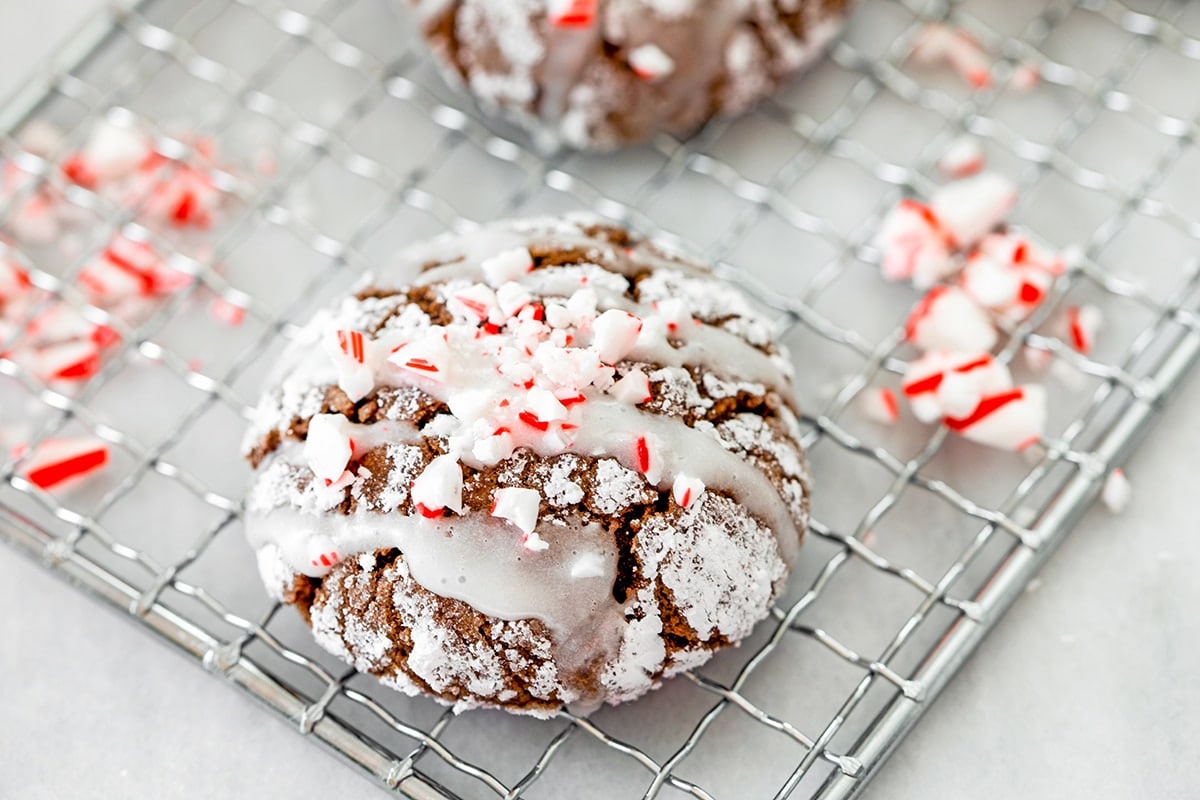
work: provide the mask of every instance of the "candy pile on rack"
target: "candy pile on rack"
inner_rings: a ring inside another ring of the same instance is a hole
[[[974,36],[959,27],[939,22],[931,22],[923,26],[913,41],[911,59],[915,63],[927,66],[947,65],[975,89],[988,89],[993,85],[992,74],[994,59]],[[1037,66],[1024,62],[1014,66],[1008,85],[1019,92],[1033,89],[1041,79]]]
[[[194,152],[190,161],[169,159],[155,151],[153,138],[135,125],[123,126],[102,119],[93,126],[82,148],[63,159],[60,172],[67,181],[91,190],[117,205],[135,212],[138,222],[190,230],[211,228],[228,197],[217,187],[210,172],[217,163],[213,140],[198,136],[190,142]],[[6,232],[20,243],[38,246],[52,244],[65,230],[87,222],[89,214],[64,198],[51,181],[40,181],[13,161],[6,161],[0,169],[0,201],[15,204],[6,217]],[[62,148],[62,135],[46,123],[32,123],[19,140],[24,150],[43,158],[52,158]]]
[[[0,341],[3,347],[0,357],[10,358],[42,382],[67,383],[87,381],[99,370],[103,353],[120,341],[112,327],[90,321],[71,305],[33,286],[26,271],[11,260],[0,260]],[[155,301],[189,285],[191,277],[170,268],[150,245],[117,235],[106,249],[85,263],[77,277],[77,285],[90,304],[107,311],[128,323],[132,323],[145,314]]]
[[[927,292],[910,313],[905,329],[907,340],[925,354],[911,363],[903,383],[903,393],[917,419],[928,424],[939,420],[962,437],[1003,449],[1021,450],[1040,440],[1046,421],[1046,391],[1037,384],[1016,385],[1008,368],[990,354],[1004,332],[1026,320],[1047,297],[1056,279],[1067,271],[1066,259],[1003,227],[1003,219],[1016,201],[1016,187],[999,175],[985,172],[945,185],[936,191],[928,204],[905,198],[886,216],[875,239],[885,278],[908,281]],[[1067,307],[1061,325],[1064,340],[1081,353],[1089,353],[1103,320],[1097,308]],[[899,409],[875,388],[862,396],[863,413],[877,422],[890,423],[899,419]],[[959,164],[980,160],[957,153],[953,161]]]

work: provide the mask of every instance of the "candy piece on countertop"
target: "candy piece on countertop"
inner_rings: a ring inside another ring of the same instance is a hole
[[[89,475],[103,468],[109,462],[109,451],[106,443],[94,436],[75,437],[44,440],[30,452],[28,446],[21,445],[13,449],[13,458],[25,457],[18,471],[31,483],[44,490],[49,489],[67,481]]]
[[[1125,511],[1132,499],[1132,486],[1126,475],[1122,469],[1116,468],[1109,473],[1101,492],[1101,499],[1106,508],[1113,513],[1121,513]]]
[[[946,350],[962,352],[978,352],[991,350],[997,340],[997,333],[986,312],[981,308],[961,289],[951,286],[938,286],[928,292],[911,313],[906,323],[906,334],[909,341],[922,350]]]
[[[985,397],[971,414],[960,418],[947,418],[943,421],[948,428],[969,440],[1004,450],[1021,451],[1040,441],[1045,429],[1047,410],[1047,400],[1045,390],[1040,385],[1029,384],[998,394]]]

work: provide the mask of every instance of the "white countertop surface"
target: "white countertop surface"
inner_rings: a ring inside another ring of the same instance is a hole
[[[1200,509],[1191,499],[1200,476],[1200,414],[1200,381],[1193,381],[1174,403],[1127,470],[1136,491],[1131,507],[1120,517],[1094,510],[1053,558],[1037,589],[1026,594],[891,760],[864,796],[877,800],[956,797],[989,798],[1110,798],[1195,796],[1200,774],[1195,742],[1200,738],[1200,684],[1194,673],[1200,649],[1195,616],[1200,605]],[[8,548],[0,546],[0,637],[0,679],[5,687],[0,739],[0,798],[143,797],[161,798],[374,796],[369,782],[256,707],[249,699],[181,658],[158,640]],[[0,92],[6,93],[83,15],[100,4],[97,0],[1,1],[0,6]]]

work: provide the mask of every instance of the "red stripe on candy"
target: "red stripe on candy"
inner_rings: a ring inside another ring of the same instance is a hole
[[[944,421],[948,428],[955,431],[961,431],[966,429],[1010,403],[1020,400],[1024,397],[1024,392],[1019,388],[1006,393],[984,398],[969,416],[957,419],[947,417]]]
[[[648,472],[650,467],[650,456],[648,444],[645,437],[638,437],[636,444],[636,452],[639,468],[642,473]]]
[[[519,415],[520,420],[532,427],[540,431],[546,431],[549,427],[549,422],[545,422],[539,419],[531,411],[522,411]]]
[[[26,475],[27,479],[32,483],[42,489],[48,489],[70,478],[83,475],[104,466],[108,460],[108,453],[106,448],[101,447],[94,450],[88,451],[63,460],[32,469]]]

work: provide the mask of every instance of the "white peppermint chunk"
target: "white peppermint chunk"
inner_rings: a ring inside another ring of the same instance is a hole
[[[483,261],[480,266],[489,285],[493,287],[499,287],[508,282],[518,280],[532,270],[534,262],[532,256],[527,248],[520,247],[502,252]]]
[[[328,482],[337,481],[345,471],[353,452],[350,434],[350,422],[344,417],[337,414],[319,414],[311,417],[304,447],[304,457],[306,462],[317,477]]]
[[[493,496],[492,516],[506,520],[514,525],[527,535],[526,542],[527,546],[537,522],[541,497],[540,493],[532,489],[512,487],[497,489]]]
[[[455,456],[447,454],[435,458],[415,480],[409,493],[414,501],[430,511],[447,508],[457,513],[462,514],[462,496],[463,476],[461,467]]]

